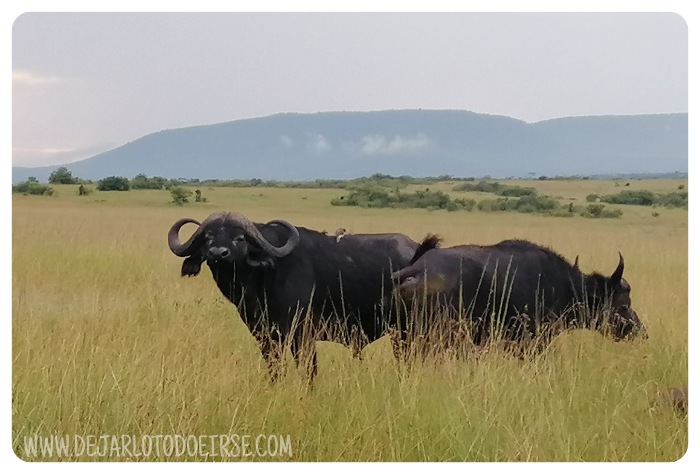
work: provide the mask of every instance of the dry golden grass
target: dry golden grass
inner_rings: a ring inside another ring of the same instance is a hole
[[[22,459],[33,459],[24,452],[24,437],[36,435],[256,434],[290,434],[294,461],[393,461],[404,460],[497,461],[670,461],[680,458],[687,448],[687,420],[678,417],[670,406],[656,403],[658,391],[687,383],[688,252],[687,211],[662,209],[659,218],[651,218],[649,208],[626,208],[622,219],[601,220],[523,215],[411,210],[333,208],[328,202],[343,191],[252,188],[201,190],[210,202],[179,208],[169,205],[167,191],[133,191],[126,193],[98,193],[79,199],[72,186],[58,187],[58,198],[13,196],[12,350],[13,448]],[[319,343],[319,374],[312,390],[293,365],[284,379],[271,385],[255,343],[232,306],[219,294],[206,268],[197,279],[181,279],[180,262],[166,246],[166,229],[181,216],[201,218],[216,210],[236,210],[259,222],[282,217],[302,226],[332,231],[341,226],[354,233],[400,231],[418,240],[431,231],[444,236],[445,244],[492,243],[505,238],[525,238],[550,246],[570,259],[579,254],[583,270],[610,273],[617,265],[617,251],[624,253],[634,306],[649,329],[649,340],[618,344],[595,333],[579,331],[562,336],[539,358],[521,360],[496,351],[462,361],[436,356],[406,371],[395,363],[386,337],[366,348],[363,361],[353,360],[348,349],[333,343]],[[532,182],[565,197],[588,195],[591,186],[612,187],[612,182]],[[664,191],[673,191],[678,182],[668,182]],[[150,460],[174,459],[155,455]]]

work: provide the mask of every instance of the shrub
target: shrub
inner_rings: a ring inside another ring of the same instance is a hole
[[[168,181],[164,178],[156,176],[152,178],[148,178],[145,174],[139,174],[132,178],[129,183],[131,189],[163,189]]]
[[[617,194],[611,195],[606,195],[601,197],[601,201],[612,204],[642,205],[651,206],[655,201],[655,196],[652,192],[643,190],[641,191],[622,191]]]
[[[446,209],[453,211],[460,209],[471,210],[476,202],[472,200],[453,200],[445,193],[441,191],[432,191],[428,189],[411,193],[401,193],[398,189],[391,193],[375,187],[353,189],[348,195],[332,199],[331,204],[335,206],[356,206],[370,208],[401,208]]]
[[[50,196],[54,194],[53,188],[47,185],[39,183],[34,177],[33,181],[31,178],[26,181],[22,182],[12,186],[12,193],[21,193],[25,195],[46,195]]]
[[[602,196],[601,201],[606,203],[617,204],[635,205],[652,206],[659,205],[667,207],[678,207],[687,208],[688,204],[688,192],[673,192],[665,194],[656,194],[649,191],[631,191],[625,190],[617,194]]]
[[[111,176],[98,181],[97,188],[100,191],[128,191],[130,188],[129,180],[124,177]]]
[[[588,194],[585,199],[588,202],[597,202],[600,198],[600,196],[596,194]]]
[[[552,198],[544,196],[525,196],[515,199],[502,198],[500,199],[483,200],[477,205],[478,209],[486,212],[501,211],[509,211],[525,213],[541,213],[550,214],[554,211],[558,210],[560,206],[556,200]]]
[[[606,209],[604,204],[591,204],[587,206],[585,211],[581,213],[581,216],[589,218],[620,218],[623,214],[620,209],[616,209],[612,210]]]
[[[192,194],[192,191],[188,190],[181,186],[173,186],[169,189],[171,194],[173,203],[178,206],[182,206],[189,202],[189,198]]]

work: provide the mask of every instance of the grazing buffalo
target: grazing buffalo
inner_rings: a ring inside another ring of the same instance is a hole
[[[571,265],[561,256],[549,249],[524,240],[507,240],[491,246],[466,245],[448,248],[436,248],[437,237],[431,236],[420,246],[410,264],[393,275],[397,296],[407,310],[400,323],[405,328],[416,327],[423,331],[429,328],[441,314],[470,322],[472,339],[475,344],[481,344],[491,336],[497,335],[506,340],[521,342],[536,340],[546,342],[549,336],[566,328],[585,327],[608,332],[617,340],[646,333],[644,327],[631,306],[630,286],[623,277],[624,261],[620,253],[618,266],[609,277],[597,273],[583,274],[577,264]],[[411,320],[422,313],[422,323],[417,325]],[[407,337],[405,329],[401,335]]]
[[[287,340],[297,363],[303,353],[311,379],[316,373],[316,354],[313,342],[318,339],[336,340],[351,346],[357,356],[364,345],[382,336],[392,323],[393,313],[385,303],[392,289],[391,272],[407,265],[420,244],[401,234],[344,234],[342,239],[302,227],[296,227],[284,220],[274,220],[265,224],[255,223],[240,214],[219,212],[211,215],[201,223],[191,218],[183,218],[174,223],[168,233],[169,248],[176,255],[184,258],[181,275],[194,276],[200,272],[202,263],[206,261],[220,290],[238,309],[242,319],[259,342],[263,356],[267,360],[274,380],[277,374],[277,361]],[[197,224],[198,228],[186,242],[182,243],[178,236],[180,228],[189,223]]]

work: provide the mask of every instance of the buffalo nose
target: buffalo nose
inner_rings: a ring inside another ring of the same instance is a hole
[[[208,254],[209,258],[215,259],[220,258],[225,258],[229,256],[230,255],[230,251],[225,247],[213,247],[208,250]]]

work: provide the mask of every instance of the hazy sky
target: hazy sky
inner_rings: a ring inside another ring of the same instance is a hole
[[[566,116],[585,115],[688,112],[688,30],[683,18],[673,13],[444,13],[351,13],[335,14],[153,13],[26,13],[15,20],[12,33],[13,165],[28,166],[64,163],[88,157],[160,130],[264,116],[282,112],[356,111],[417,108],[432,109],[461,109],[509,116],[530,122]]]

